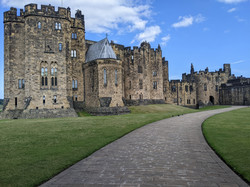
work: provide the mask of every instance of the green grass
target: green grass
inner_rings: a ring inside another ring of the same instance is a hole
[[[85,117],[73,118],[41,119],[17,120],[0,120],[0,186],[34,186],[42,183],[68,167],[109,143],[142,126],[149,123],[166,118],[187,113],[200,111],[179,106],[171,105],[148,105],[146,106],[136,106],[130,107],[131,114],[112,116],[89,116],[84,111],[77,114]]]
[[[203,132],[207,140],[210,145],[225,161],[228,165],[250,183],[250,108],[245,108],[241,109],[216,115],[206,120],[203,124]]]
[[[227,105],[214,105],[212,106],[207,106],[199,109],[199,111],[203,111],[212,110],[226,108],[231,107]]]

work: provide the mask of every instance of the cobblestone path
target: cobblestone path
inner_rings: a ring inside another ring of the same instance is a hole
[[[155,122],[138,129],[101,149],[90,156],[67,169],[41,186],[73,186],[94,187],[105,186],[110,187],[117,186],[130,187],[165,186],[170,187],[192,186],[203,187],[207,186],[212,187],[226,187],[249,186],[224,164],[207,144],[202,134],[201,127],[202,122],[207,118],[215,114],[228,111],[239,108],[240,107],[233,107],[222,109],[202,112],[183,115]]]

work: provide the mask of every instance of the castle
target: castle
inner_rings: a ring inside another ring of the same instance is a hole
[[[140,47],[128,47],[110,42],[105,38],[98,42],[85,39],[85,27],[84,16],[79,9],[72,19],[70,8],[60,8],[56,11],[54,6],[41,5],[41,9],[38,9],[37,4],[29,4],[20,10],[20,16],[17,15],[17,8],[12,8],[4,14],[4,107],[3,118],[34,118],[57,117],[77,117],[75,110],[84,109],[92,114],[101,115],[128,113],[128,105],[172,103],[185,106],[197,106],[220,103],[219,88],[229,80],[234,78],[231,74],[230,64],[224,64],[224,68],[214,72],[205,71],[195,72],[192,65],[190,75],[182,74],[182,80],[169,81],[168,68],[168,63],[162,55],[162,51],[160,46],[156,49],[151,48],[150,44],[146,42],[141,43]]]

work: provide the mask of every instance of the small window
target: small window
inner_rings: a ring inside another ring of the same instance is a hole
[[[185,89],[185,91],[188,92],[188,86],[186,84]]]
[[[45,104],[45,96],[43,96],[43,104]]]
[[[207,84],[204,84],[204,91],[207,91]]]
[[[189,89],[190,89],[190,92],[194,91],[193,90],[193,86],[191,85]]]
[[[38,29],[41,29],[41,22],[38,22],[38,26],[37,24]]]
[[[153,89],[157,89],[157,81],[154,81],[153,84]]]
[[[216,92],[218,92],[219,88],[218,90],[218,86],[217,84],[215,88]]]
[[[76,50],[71,50],[71,56],[72,58],[76,58]]]
[[[52,77],[51,80],[51,85],[54,86],[54,77]]]
[[[72,33],[72,39],[77,39],[77,33]]]
[[[142,73],[143,69],[142,71],[142,66],[138,66],[138,73]]]
[[[163,91],[166,92],[166,87],[165,88],[164,86]]]
[[[104,74],[104,78],[103,76],[104,80],[104,86],[107,86],[107,73],[106,69],[103,70]]]
[[[130,101],[132,98],[132,96],[130,94],[129,97]]]
[[[41,76],[44,76],[44,68],[41,68]]]
[[[55,29],[57,30],[61,30],[61,23],[57,22],[55,24]]]
[[[115,86],[119,85],[118,84],[117,69],[115,69]]]
[[[129,89],[132,89],[132,83],[133,82],[129,81]]]
[[[143,80],[141,78],[139,81],[139,88],[142,89],[143,89]]]
[[[75,100],[76,102],[78,98],[76,94],[75,96]]]
[[[61,53],[62,49],[62,43],[59,43],[59,50]]]
[[[143,94],[140,94],[139,97],[140,100],[143,100]]]
[[[20,78],[18,81],[18,88],[21,89],[22,87],[22,80]]]
[[[49,78],[45,77],[45,86],[49,85],[48,84],[48,79]]]
[[[54,69],[55,75],[56,77],[57,75],[57,68]]]
[[[17,97],[15,97],[15,107],[17,107]]]
[[[171,88],[172,92],[176,92],[176,86],[174,84]]]
[[[157,75],[157,71],[153,71],[153,76],[156,77]]]
[[[53,98],[54,104],[57,102],[57,97],[58,96],[54,95],[54,100]]]
[[[54,76],[54,68],[51,68],[51,76]]]
[[[22,79],[22,88],[25,88],[25,81],[26,80]]]
[[[57,86],[57,77],[55,77],[55,86]]]
[[[195,104],[195,99],[193,99],[193,104]]]
[[[187,104],[191,104],[190,99],[187,99]]]
[[[41,83],[43,87],[44,85],[44,78],[43,76],[41,82],[43,83]]]
[[[48,70],[49,69],[45,68],[45,74],[43,75],[47,76],[48,74]]]
[[[78,83],[76,79],[75,81],[75,87],[77,90],[78,87]]]
[[[76,81],[72,80],[72,88],[75,88],[75,82]]]

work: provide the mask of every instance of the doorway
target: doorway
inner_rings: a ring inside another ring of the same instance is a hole
[[[209,100],[214,106],[214,97],[212,96],[210,96]]]

